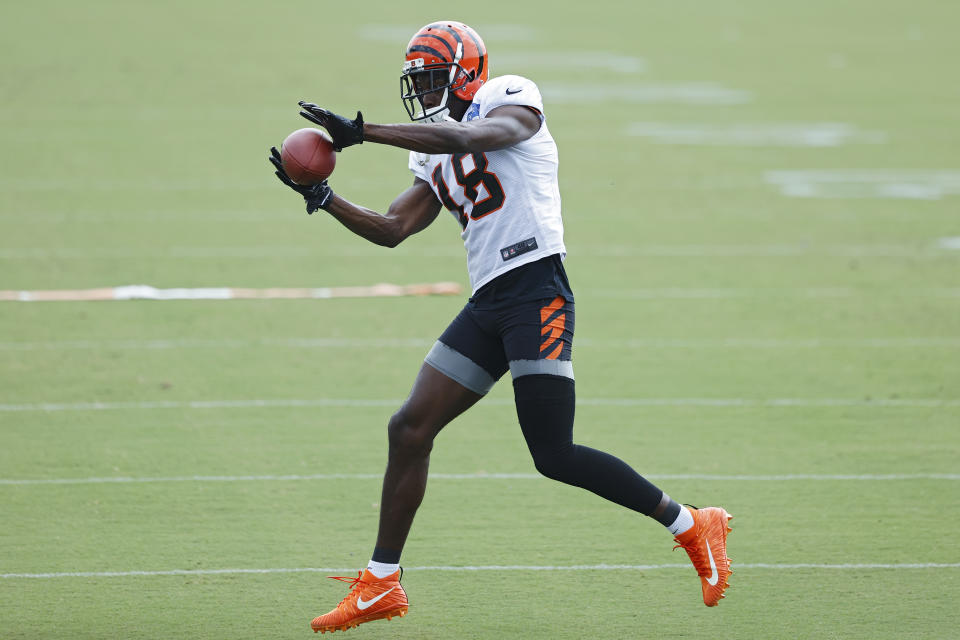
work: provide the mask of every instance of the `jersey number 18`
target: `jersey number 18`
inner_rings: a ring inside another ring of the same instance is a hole
[[[432,173],[432,177],[443,205],[458,217],[461,227],[466,228],[470,218],[476,220],[500,209],[504,205],[505,195],[499,180],[495,174],[487,171],[488,161],[484,153],[477,152],[472,154],[460,153],[451,155],[452,165],[457,182],[463,189],[464,196],[473,204],[468,217],[463,204],[458,204],[452,197],[442,175],[442,164],[438,164]],[[464,170],[463,159],[469,156],[473,159],[474,168],[468,172]],[[488,196],[478,202],[480,194],[478,187],[482,184]]]

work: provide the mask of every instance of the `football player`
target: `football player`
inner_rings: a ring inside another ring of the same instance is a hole
[[[333,192],[326,182],[309,187],[294,184],[283,170],[277,149],[270,150],[278,178],[304,197],[308,213],[323,209],[354,233],[376,244],[392,247],[427,227],[445,207],[460,227],[473,294],[427,354],[407,399],[388,423],[389,455],[383,483],[378,535],[369,566],[355,578],[339,578],[350,583],[351,591],[335,609],[311,621],[314,631],[346,630],[368,621],[406,615],[409,605],[400,581],[399,558],[427,483],[429,458],[434,439],[445,425],[479,401],[505,372],[511,372],[519,424],[537,470],[547,477],[582,488],[662,523],[688,553],[700,577],[705,605],[715,606],[723,596],[731,570],[726,551],[729,514],[721,508],[692,509],[678,503],[615,456],[573,443],[575,392],[572,346],[574,331],[574,297],[563,264],[565,253],[559,189],[557,148],[547,126],[543,102],[536,83],[514,74],[490,78],[486,47],[475,30],[460,22],[446,21],[424,25],[408,43],[401,76],[402,100],[413,123],[379,125],[337,115],[312,103],[301,102],[301,116],[327,129],[337,150],[367,142],[409,149],[409,166],[415,181],[381,214],[351,202]]]

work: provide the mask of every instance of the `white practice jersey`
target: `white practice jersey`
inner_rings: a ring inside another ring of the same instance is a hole
[[[431,185],[438,198],[461,225],[471,284],[473,292],[494,278],[514,268],[553,254],[565,255],[558,178],[558,154],[556,145],[544,120],[539,131],[530,138],[506,149],[476,153],[429,155],[411,152],[408,165],[414,174]],[[464,117],[463,122],[487,117],[491,110],[504,105],[520,105],[532,107],[543,115],[542,96],[533,81],[519,76],[508,75],[491,79],[478,90]]]

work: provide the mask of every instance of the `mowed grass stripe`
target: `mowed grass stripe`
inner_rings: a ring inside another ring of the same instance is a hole
[[[68,340],[33,342],[0,342],[0,351],[24,352],[29,351],[108,350],[239,349],[255,347],[277,347],[321,349],[360,348],[380,349],[387,348],[428,348],[435,342],[434,338],[403,338],[262,337],[256,338],[216,339],[167,338],[119,340]],[[603,339],[579,338],[574,341],[577,348],[635,348],[694,349],[704,348],[735,349],[813,349],[826,348],[881,349],[924,348],[960,348],[960,336],[909,336],[903,337],[848,338],[813,337],[809,338],[761,338],[739,337],[715,338],[645,338]]]
[[[314,573],[350,573],[357,571],[357,567],[349,568],[304,567],[300,568],[266,568],[260,569],[248,568],[142,571],[144,570],[90,572],[15,573],[0,574],[1,579],[104,578],[215,575]],[[424,566],[404,567],[404,571],[465,572],[494,571],[499,572],[529,571],[534,572],[572,571],[643,571],[676,569],[689,570],[692,566],[688,563],[671,563],[644,565],[606,564],[557,566],[549,565],[495,565],[473,566]],[[960,563],[854,563],[832,564],[804,563],[783,564],[771,563],[734,563],[733,570],[833,570],[837,571],[866,570],[910,570],[955,569],[960,568]]]
[[[131,477],[127,476],[109,477],[15,479],[0,479],[0,486],[74,485],[95,484],[137,484],[203,482],[263,482],[286,481],[375,480],[383,479],[383,474],[359,474],[334,473],[330,474],[284,475],[194,475],[163,477]],[[738,474],[734,475],[712,474],[644,474],[650,479],[660,481],[689,480],[759,482],[820,481],[896,481],[929,480],[960,481],[960,474],[944,473],[900,473],[896,474],[800,474],[760,475]],[[431,473],[430,480],[543,480],[543,475],[531,473],[469,473],[465,474]]]
[[[675,287],[620,289],[597,289],[585,291],[586,296],[592,298],[623,299],[727,299],[782,298],[830,299],[839,298],[955,298],[960,297],[960,288],[948,287],[927,287],[870,289],[836,286],[838,287],[774,287],[764,288],[730,287],[699,288],[691,287]]]
[[[613,289],[587,289],[578,295],[589,298],[658,300],[663,299],[759,299],[780,298],[821,299],[854,298],[860,299],[877,298],[960,298],[960,287],[919,287],[872,289],[837,286],[827,287],[814,287],[778,286],[774,287],[672,287]],[[235,302],[239,297],[230,297],[217,292],[221,287],[202,287],[198,288],[174,287],[178,291],[190,292],[192,297],[123,296],[95,299],[106,302],[140,302],[146,298],[154,302],[164,302],[189,300],[209,302]],[[88,290],[82,289],[56,290],[65,296],[56,300],[43,296],[50,289],[34,290],[24,290],[14,289],[1,291],[7,303],[89,303],[91,298],[79,297]],[[116,282],[104,286],[108,288],[131,286]],[[345,296],[316,295],[320,299]],[[245,290],[256,288],[244,285],[234,289]],[[320,291],[328,287],[309,287],[308,289]],[[148,288],[153,285],[136,285]],[[285,288],[280,285],[268,288]],[[284,297],[287,300],[299,298]]]
[[[425,246],[415,249],[397,248],[388,253],[374,247],[308,246],[278,246],[262,245],[137,247],[133,246],[111,247],[98,246],[78,247],[0,247],[0,260],[13,261],[21,260],[160,259],[170,258],[229,259],[271,258],[289,260],[321,257],[396,258],[451,257],[465,256],[464,249],[452,242],[448,245]],[[715,258],[767,257],[799,258],[824,256],[839,257],[900,258],[908,257],[938,259],[960,256],[960,249],[954,245],[955,238],[945,237],[919,244],[845,244],[829,245],[801,244],[694,244],[586,245],[570,247],[570,255],[594,258],[645,257],[686,258],[692,257]],[[205,215],[206,211],[193,213],[193,217]],[[48,216],[38,211],[37,216]]]
[[[818,408],[841,407],[888,408],[945,408],[960,407],[960,399],[943,398],[581,398],[576,401],[581,406],[666,407],[743,407]],[[6,404],[0,404],[0,412],[118,411],[123,410],[196,409],[304,408],[327,407],[368,407],[401,406],[402,398],[383,399],[315,398],[311,399],[277,399],[101,402]],[[513,406],[513,400],[486,398],[485,405]]]

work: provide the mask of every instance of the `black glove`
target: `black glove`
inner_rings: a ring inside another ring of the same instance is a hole
[[[355,119],[351,120],[333,113],[314,104],[303,101],[298,101],[301,108],[300,115],[310,121],[325,128],[332,137],[334,148],[339,151],[346,147],[356,144],[363,144],[363,127],[364,123],[362,114],[359,110]]]
[[[332,200],[334,193],[325,180],[317,184],[311,185],[300,185],[294,182],[287,174],[283,168],[280,153],[275,146],[270,148],[271,155],[269,159],[276,169],[275,174],[281,181],[295,191],[302,195],[306,203],[306,210],[309,215],[319,209],[325,209]]]

